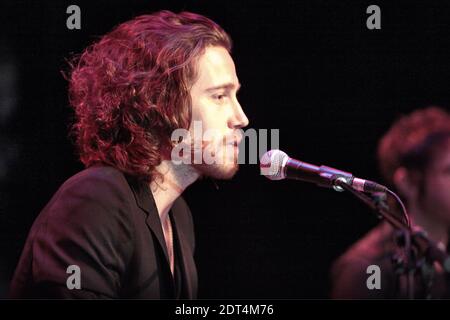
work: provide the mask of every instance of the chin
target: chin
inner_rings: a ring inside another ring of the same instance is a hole
[[[192,164],[195,168],[202,176],[220,180],[228,180],[234,177],[237,172],[239,168],[238,157],[238,153],[237,148],[233,147],[226,148],[216,148],[217,152],[213,152],[210,150],[207,151],[211,158],[203,159],[203,164]],[[204,154],[206,153],[204,150]]]

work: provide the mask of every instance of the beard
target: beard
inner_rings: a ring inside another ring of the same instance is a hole
[[[221,180],[228,180],[232,178],[237,172],[239,168],[239,164],[237,162],[233,164],[193,164],[192,166],[199,172],[201,176]]]
[[[227,140],[225,138],[218,142],[207,142],[203,141],[202,146],[202,163],[200,164],[193,163],[192,166],[199,172],[201,176],[222,180],[227,180],[232,178],[237,172],[239,168],[238,158],[237,145],[233,144],[227,144]]]
[[[239,168],[239,152],[238,145],[242,139],[241,133],[234,133],[230,135],[218,138],[216,136],[209,140],[205,140],[201,139],[196,142],[189,136],[176,144],[171,151],[171,159],[177,163],[181,162],[192,167],[198,172],[201,177],[207,177],[225,180],[230,179],[235,175]]]

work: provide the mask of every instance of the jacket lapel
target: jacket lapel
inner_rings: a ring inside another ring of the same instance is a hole
[[[133,192],[134,193],[137,205],[147,214],[146,223],[149,228],[153,233],[158,241],[160,247],[164,254],[165,258],[165,262],[166,270],[170,276],[172,288],[171,289],[174,293],[174,280],[170,270],[170,264],[165,240],[157,208],[152,194],[149,187],[146,184],[137,182],[132,177],[126,176],[126,177]]]
[[[197,290],[197,274],[193,257],[193,249],[189,245],[189,241],[187,240],[183,230],[182,222],[180,221],[178,213],[179,209],[177,205],[177,201],[175,201],[174,205],[170,213],[174,231],[178,242],[179,254],[179,263],[182,268],[183,272],[181,272],[182,276],[183,287],[186,289],[187,299],[195,299]]]
[[[173,231],[176,236],[177,245],[179,249],[179,261],[174,263],[179,263],[182,268],[182,277],[183,287],[185,288],[188,299],[195,299],[197,290],[197,272],[195,267],[195,263],[193,259],[193,248],[191,248],[184,232],[184,226],[179,214],[182,209],[176,199],[169,213],[171,218]],[[172,291],[175,296],[175,282],[171,272],[168,254],[165,240],[158,212],[154,199],[149,187],[145,184],[139,183],[133,178],[126,175],[128,181],[135,196],[137,204],[143,211],[147,213],[146,223],[157,239],[162,251],[164,252],[166,269],[171,280]]]

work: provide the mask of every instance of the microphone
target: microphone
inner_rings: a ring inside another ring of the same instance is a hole
[[[314,183],[318,186],[332,188],[337,191],[345,191],[342,187],[336,184],[336,181],[342,181],[349,185],[356,190],[369,193],[384,192],[388,189],[386,187],[372,181],[355,177],[350,173],[326,166],[318,166],[304,162],[291,158],[284,152],[280,150],[270,150],[263,155],[260,160],[260,166],[261,174],[272,180],[291,179]]]

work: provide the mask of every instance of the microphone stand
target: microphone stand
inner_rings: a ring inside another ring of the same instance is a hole
[[[375,201],[367,195],[362,192],[356,190],[347,184],[346,180],[338,175],[332,178],[333,185],[338,186],[354,195],[378,214],[379,218],[383,218],[395,228],[401,232],[404,238],[405,258],[406,256],[405,269],[407,276],[407,294],[410,300],[414,298],[414,275],[417,265],[417,259],[422,256],[430,263],[438,262],[442,267],[445,272],[450,274],[450,257],[431,240],[427,236],[423,231],[413,231],[407,223],[398,218],[390,211],[388,206],[382,201]]]

